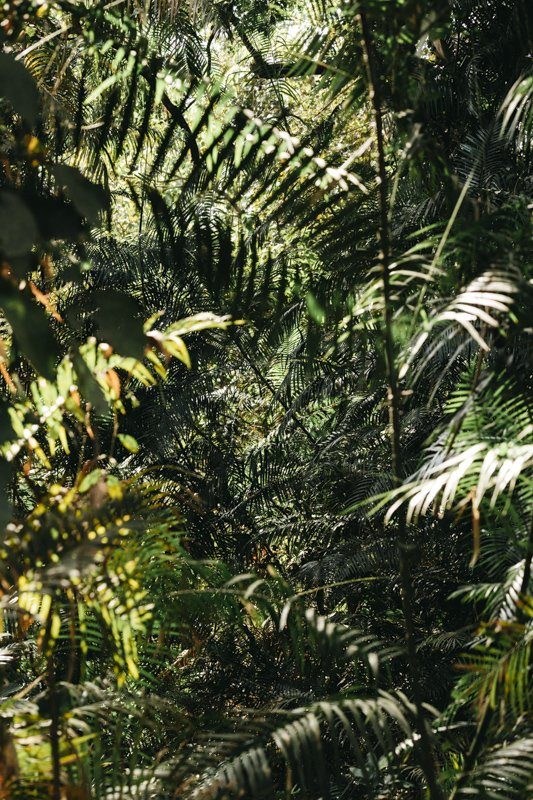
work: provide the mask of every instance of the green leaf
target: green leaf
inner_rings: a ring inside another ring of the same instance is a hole
[[[109,201],[108,195],[104,188],[92,182],[82,175],[77,168],[65,165],[57,165],[52,170],[58,184],[62,188],[77,210],[82,215],[93,225],[97,223],[99,213],[107,208]]]
[[[38,225],[40,238],[45,241],[58,240],[78,240],[83,231],[83,219],[72,203],[68,202],[65,198],[55,197],[45,197],[34,194],[25,200],[32,213]]]
[[[21,62],[16,61],[13,56],[5,53],[0,53],[0,96],[6,99],[12,106],[15,112],[19,114],[31,125],[35,124],[39,107],[39,96],[36,84],[33,78]]]
[[[134,299],[118,291],[107,290],[94,292],[94,298],[97,308],[94,314],[94,319],[97,324],[99,337],[110,343],[119,354],[139,360],[143,359],[146,342],[142,321],[139,316],[139,307]]]
[[[82,480],[80,484],[78,489],[79,493],[84,493],[88,491],[91,487],[97,484],[99,480],[102,475],[102,469],[98,468],[88,473]]]
[[[59,348],[50,328],[49,319],[43,308],[36,303],[28,289],[20,290],[7,280],[2,280],[0,284],[0,305],[12,329],[16,341],[23,355],[32,365],[37,372],[50,380],[54,380],[56,371],[56,364],[60,354]]]
[[[132,436],[127,434],[123,434],[119,433],[117,437],[121,443],[129,452],[133,453],[137,453],[139,449],[139,445],[136,439]]]
[[[10,440],[14,435],[13,425],[9,413],[10,404],[2,399],[0,402],[0,444]]]
[[[81,355],[79,353],[75,353],[72,358],[77,377],[79,388],[84,399],[89,402],[97,413],[103,414],[107,411],[108,405],[103,392],[100,386]]]
[[[310,315],[313,320],[317,323],[321,325],[325,324],[326,319],[326,315],[325,311],[321,306],[315,297],[311,292],[308,292],[306,299],[307,307]]]
[[[4,191],[0,193],[0,250],[8,259],[23,256],[29,253],[38,237],[38,231],[35,218],[21,198],[13,192]]]

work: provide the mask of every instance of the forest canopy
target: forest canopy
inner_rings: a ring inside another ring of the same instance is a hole
[[[531,3],[513,0],[6,0],[0,10],[0,798],[19,800],[284,800],[524,800],[533,796],[532,653],[533,643],[533,286],[531,264],[533,96]]]

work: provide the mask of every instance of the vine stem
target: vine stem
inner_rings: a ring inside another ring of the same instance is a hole
[[[52,769],[52,796],[53,800],[60,800],[61,796],[61,779],[60,756],[60,721],[56,682],[55,675],[55,668],[53,656],[51,653],[48,658],[47,669],[47,679],[50,709],[50,738]]]
[[[525,557],[524,572],[521,584],[520,591],[520,595],[528,595],[533,555],[533,511],[530,522],[528,542],[528,549]]]
[[[388,181],[387,177],[380,84],[374,56],[372,37],[366,14],[361,10],[359,17],[362,36],[363,59],[366,68],[376,146],[379,195],[379,217],[378,238],[380,251],[379,256],[383,286],[383,317],[385,354],[388,388],[387,396],[391,437],[391,450],[392,470],[395,483],[399,485],[401,481],[401,456],[400,419],[401,394],[395,360],[393,321],[393,307],[391,295]],[[417,718],[417,725],[420,738],[417,747],[420,761],[432,800],[443,800],[444,796],[438,781],[437,769],[428,725],[422,701],[418,675],[418,660],[416,647],[414,613],[414,596],[410,560],[411,548],[404,514],[400,514],[398,540],[400,555],[400,577],[407,657]]]

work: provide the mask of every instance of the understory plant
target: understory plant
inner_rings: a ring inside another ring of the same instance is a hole
[[[315,0],[222,2],[13,0],[0,8],[0,596],[1,608],[0,796],[8,798],[191,798],[445,798],[521,800],[533,792],[531,701],[533,490],[531,214],[532,91],[530,14],[523,0]]]

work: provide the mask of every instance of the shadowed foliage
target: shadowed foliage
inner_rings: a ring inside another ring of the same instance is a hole
[[[533,502],[531,210],[532,102],[531,13],[523,0],[323,0],[196,2],[169,0],[11,0],[0,7],[0,598],[1,604],[0,797],[96,800],[343,798],[522,800],[533,792],[531,701]]]

